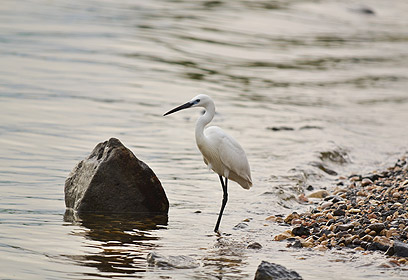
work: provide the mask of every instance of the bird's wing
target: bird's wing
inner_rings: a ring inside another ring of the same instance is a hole
[[[248,161],[245,152],[239,143],[233,138],[224,132],[220,129],[222,131],[219,144],[218,145],[218,151],[220,158],[222,162],[229,170],[233,172],[238,176],[247,181],[251,181],[250,169]]]

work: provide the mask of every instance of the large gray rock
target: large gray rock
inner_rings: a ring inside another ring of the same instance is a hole
[[[107,141],[98,144],[87,158],[81,161],[71,172],[65,183],[65,201],[66,207],[80,212],[126,213],[167,213],[169,206],[168,200],[159,180],[154,173],[145,163],[140,160],[116,138],[112,138]]]
[[[255,276],[254,280],[302,280],[302,278],[296,271],[290,270],[289,270],[281,265],[273,263],[270,263],[266,261],[262,261],[260,265],[258,267]]]

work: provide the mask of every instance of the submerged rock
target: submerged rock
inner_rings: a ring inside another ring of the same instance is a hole
[[[301,280],[302,278],[296,271],[290,270],[289,270],[281,265],[273,263],[270,263],[266,261],[262,261],[260,265],[258,267],[255,276],[254,280]]]
[[[199,263],[193,258],[188,256],[181,255],[175,256],[170,256],[166,257],[158,254],[154,252],[152,252],[147,255],[147,261],[150,265],[165,268],[187,269],[199,267]]]
[[[257,250],[262,249],[262,245],[261,244],[257,242],[254,242],[250,244],[246,247],[249,249],[255,249]]]
[[[159,180],[154,173],[145,163],[140,160],[116,138],[112,138],[107,141],[98,144],[87,158],[81,161],[71,172],[65,183],[65,201],[66,207],[80,212],[126,213],[167,213],[169,206],[168,200]]]

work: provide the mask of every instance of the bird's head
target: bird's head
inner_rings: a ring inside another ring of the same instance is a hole
[[[188,102],[177,107],[171,110],[164,114],[164,116],[168,115],[181,110],[189,108],[198,107],[206,107],[208,104],[213,103],[212,99],[208,96],[204,94],[200,94],[196,96]]]

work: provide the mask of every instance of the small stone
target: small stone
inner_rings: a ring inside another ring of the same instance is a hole
[[[248,224],[244,222],[241,222],[239,223],[233,227],[234,230],[238,230],[247,228],[249,226]]]
[[[309,199],[304,195],[306,194],[303,194],[299,195],[298,199],[300,202],[304,202],[305,203],[309,202]]]
[[[262,248],[262,245],[260,243],[256,242],[250,244],[246,247],[249,249],[256,249],[258,250]]]
[[[348,231],[349,229],[353,229],[354,227],[354,225],[350,223],[351,224],[346,224],[338,225],[337,228],[341,231]]]
[[[329,249],[325,246],[323,245],[319,245],[315,247],[315,250],[320,251],[326,251]]]
[[[376,219],[377,217],[377,215],[373,213],[371,213],[367,215],[367,218],[370,219]]]
[[[315,188],[311,185],[310,185],[305,189],[309,191],[315,190],[313,189]],[[407,179],[407,181],[408,181],[408,180]]]
[[[325,201],[329,201],[333,203],[336,203],[344,201],[344,200],[341,196],[337,195],[331,195],[324,198]]]
[[[336,188],[336,190],[332,193],[335,195],[343,193],[346,193],[347,191],[347,189],[343,188]]]
[[[291,225],[295,225],[302,224],[302,220],[298,219],[294,219],[291,221]]]
[[[390,228],[392,229],[387,230],[386,235],[387,238],[389,238],[398,234],[396,229],[394,228]]]
[[[392,198],[398,198],[402,195],[398,192],[394,192],[392,196],[394,197]]]
[[[296,236],[309,236],[310,234],[310,230],[302,225],[299,226],[292,229],[292,234]]]
[[[303,241],[305,242],[301,242],[302,246],[302,247],[306,248],[310,248],[314,246],[313,242],[309,241]]]
[[[384,228],[385,230],[385,225],[382,223],[374,223],[370,225],[367,227],[371,230],[374,230],[375,232],[380,233]]]
[[[361,184],[363,187],[366,186],[373,184],[373,181],[367,178],[364,178],[361,182]]]
[[[327,201],[321,204],[321,208],[324,209],[331,207],[333,204],[333,202],[329,201]]]
[[[297,239],[293,242],[295,243],[288,244],[287,248],[288,247],[295,248],[302,248],[302,242],[299,240]]]
[[[284,220],[285,223],[290,224],[293,219],[297,219],[301,217],[300,216],[297,212],[292,212],[294,213],[289,214]]]
[[[349,180],[352,182],[360,181],[361,180],[361,176],[357,175],[353,175],[355,176],[349,177]]]
[[[325,190],[318,190],[314,192],[309,194],[307,197],[312,198],[323,198],[329,195],[329,193]]]
[[[336,216],[344,216],[345,214],[345,210],[341,209],[335,209],[337,210],[333,211],[333,215]]]
[[[367,242],[371,242],[373,239],[373,237],[367,234],[367,235],[364,236],[360,239],[363,241]]]
[[[377,235],[377,232],[373,230],[371,230],[368,234],[374,237],[375,236]]]
[[[286,232],[279,234],[274,237],[274,240],[277,241],[281,241],[289,238],[293,236],[291,235],[293,234]]]
[[[353,208],[351,209],[347,212],[355,214],[356,213],[360,213],[361,211],[362,210]]]
[[[406,264],[407,262],[408,261],[404,258],[400,258],[399,260],[398,258],[398,263],[401,264]]]
[[[354,250],[359,251],[364,251],[364,248],[363,248],[359,246],[359,247],[354,248]]]

